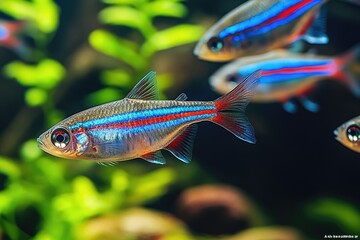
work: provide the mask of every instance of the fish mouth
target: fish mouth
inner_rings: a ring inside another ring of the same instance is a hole
[[[199,58],[200,58],[200,49],[201,47],[199,43],[200,43],[199,41],[198,45],[197,43],[193,51],[193,54]]]
[[[335,129],[333,132],[335,136],[335,139],[340,142],[341,142],[341,140],[339,136],[339,129]]]
[[[41,136],[37,138],[38,146],[40,149],[45,151],[45,145],[42,141],[42,140]]]

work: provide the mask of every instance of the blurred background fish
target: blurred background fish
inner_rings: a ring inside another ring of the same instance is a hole
[[[209,29],[195,47],[194,54],[202,59],[212,61],[225,61],[232,60],[239,57],[250,55],[261,54],[273,49],[286,46],[302,38],[309,43],[316,44],[324,44],[328,42],[328,38],[325,32],[325,10],[322,6],[327,0],[296,0],[292,1],[280,0],[270,0],[266,1],[258,0],[250,0],[228,13]]]
[[[358,45],[350,51],[338,57],[332,57],[309,54],[301,54],[294,53],[284,50],[277,50],[261,55],[245,57],[227,64],[214,73],[210,78],[210,83],[214,90],[221,94],[224,94],[233,89],[239,81],[256,70],[262,70],[263,72],[258,85],[257,92],[252,99],[253,102],[282,102],[286,111],[291,112],[296,112],[296,106],[290,100],[295,97],[299,97],[304,107],[308,110],[314,112],[318,110],[318,106],[313,101],[309,100],[307,96],[315,87],[320,80],[333,79],[345,84],[356,96],[360,96],[360,45]]]
[[[10,21],[0,20],[0,46],[2,46],[10,49],[14,51],[21,56],[26,56],[27,53],[28,55],[29,50],[22,38],[22,35],[26,25],[27,24],[23,21]]]
[[[36,139],[40,134],[66,118],[85,109],[124,98],[142,77],[152,69],[157,72],[158,87],[161,99],[174,99],[182,92],[186,92],[188,99],[199,101],[216,99],[219,95],[209,87],[208,79],[223,63],[200,61],[192,52],[196,43],[213,23],[247,0],[210,1],[206,0],[181,1],[177,0],[86,0],[70,1],[48,0],[0,0],[0,19],[23,21],[27,23],[24,39],[31,49],[31,59],[25,59],[14,51],[0,46],[0,223],[0,240],[62,240],[66,239],[83,240],[250,240],[290,240],[323,239],[326,234],[359,235],[360,219],[358,184],[359,154],[344,147],[334,139],[333,130],[351,117],[360,116],[360,99],[351,94],[346,86],[336,81],[319,81],[310,98],[322,107],[316,115],[299,106],[297,114],[287,114],[279,103],[257,104],[249,103],[245,113],[256,130],[256,144],[248,144],[210,122],[199,123],[190,166],[179,162],[170,152],[162,151],[167,165],[148,164],[141,160],[127,161],[116,167],[100,167],[92,161],[68,161],[46,153],[39,148]],[[302,41],[303,47],[324,56],[338,56],[360,42],[358,31],[360,24],[359,6],[339,0],[327,1],[327,34],[330,40],[329,44],[312,45]]]
[[[109,103],[89,109],[69,117],[42,134],[38,139],[39,147],[43,150],[55,156],[72,159],[85,159],[112,164],[118,161],[123,161],[137,158],[141,158],[152,163],[165,164],[165,160],[160,150],[163,149],[167,150],[180,160],[186,163],[191,162],[193,144],[197,127],[192,124],[204,121],[211,121],[223,127],[240,139],[255,144],[254,130],[245,115],[245,109],[257,85],[261,72],[257,71],[247,78],[242,80],[236,88],[224,96],[214,101],[204,102],[186,101],[186,95],[182,94],[174,101],[159,100],[158,90],[156,84],[155,72],[151,72],[144,77],[123,100]]]
[[[336,139],[337,140],[342,144],[352,150],[356,152],[360,153],[360,117],[358,116],[346,122],[337,128],[334,132]]]

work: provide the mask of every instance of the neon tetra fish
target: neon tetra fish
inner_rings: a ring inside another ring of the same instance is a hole
[[[320,7],[328,0],[250,0],[230,12],[222,18],[212,27],[205,34],[195,47],[194,54],[202,59],[212,61],[228,61],[243,56],[261,54],[274,49],[286,46],[301,38],[310,43],[317,44],[324,44],[329,41],[325,33],[324,9]]]
[[[294,97],[299,97],[305,108],[311,111],[318,111],[318,106],[307,98],[307,94],[315,87],[318,81],[325,79],[335,79],[347,85],[355,95],[360,96],[360,87],[359,83],[360,73],[360,46],[358,46],[342,56],[335,58],[323,56],[315,56],[308,54],[298,54],[283,50],[276,50],[262,55],[245,57],[233,62],[226,64],[210,77],[210,84],[219,94],[225,94],[233,89],[242,78],[257,70],[262,70],[262,75],[259,81],[256,93],[252,99],[255,102],[271,102],[278,101],[284,103],[285,110],[292,112],[296,111],[296,107],[292,102],[288,100]]]
[[[21,21],[1,21],[0,19],[0,45],[8,48],[13,50],[19,54],[19,55],[23,55],[27,53],[28,50],[27,47],[19,36],[24,29],[25,25],[25,23]]]
[[[356,117],[346,122],[337,128],[334,132],[336,139],[337,140],[342,144],[352,150],[360,153],[360,117]]]
[[[176,100],[158,100],[155,73],[151,72],[142,79],[124,99],[95,107],[76,114],[62,121],[44,133],[38,138],[39,146],[44,151],[56,156],[71,159],[85,159],[109,163],[137,158],[141,158],[153,163],[164,164],[165,160],[160,150],[164,149],[170,152],[181,161],[188,163],[191,159],[193,143],[196,131],[195,123],[203,121],[211,121],[223,127],[239,138],[250,143],[255,143],[255,139],[253,129],[246,117],[244,111],[256,87],[260,72],[258,71],[242,81],[235,89],[226,95],[214,101],[205,102],[195,101],[186,101],[186,94],[181,94]]]

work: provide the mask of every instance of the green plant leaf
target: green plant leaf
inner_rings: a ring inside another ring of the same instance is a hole
[[[150,0],[103,0],[104,3],[111,4],[128,5],[139,5],[149,1]]]
[[[58,7],[57,6],[54,2],[53,0],[33,0],[35,9],[36,11],[35,21],[38,27],[42,32],[49,33],[55,31],[58,25],[59,11]]]
[[[145,175],[140,178],[136,179],[131,188],[131,193],[128,200],[131,204],[141,204],[148,201],[156,198],[164,194],[167,188],[170,184],[174,182],[175,178],[175,171],[170,168],[163,168]]]
[[[121,91],[111,88],[104,88],[100,90],[99,90],[88,95],[85,100],[88,105],[93,106],[110,102],[118,100],[119,100],[124,96],[119,92]]]
[[[39,158],[42,154],[42,151],[39,149],[38,144],[36,140],[29,140],[22,145],[20,150],[21,156],[24,159],[30,161],[32,161]]]
[[[111,189],[117,192],[123,192],[128,188],[129,184],[129,178],[128,174],[124,171],[120,170],[118,170],[112,174],[111,183]]]
[[[11,78],[15,78],[21,85],[29,87],[37,87],[45,89],[52,89],[57,86],[65,74],[65,70],[61,64],[54,60],[50,59],[44,59],[37,65],[30,65],[19,61],[15,61],[5,66],[4,70],[6,75]]]
[[[48,127],[50,127],[56,124],[65,118],[64,114],[61,111],[57,110],[53,110],[47,113],[48,123]]]
[[[0,10],[8,14],[16,19],[27,20],[33,21],[39,30],[45,33],[49,33],[55,31],[58,25],[59,11],[57,6],[53,0],[33,0],[32,2],[21,0],[0,0]]]
[[[152,17],[163,16],[180,18],[185,16],[187,13],[187,9],[183,4],[175,2],[163,1],[155,1],[144,4],[141,8],[144,13],[148,14],[147,15]]]
[[[102,30],[96,30],[91,33],[89,40],[92,47],[99,51],[103,53],[121,60],[128,64],[136,70],[140,70],[144,69],[147,65],[146,59],[139,54],[129,46],[128,41],[122,39],[116,36],[109,32]]]
[[[42,89],[38,88],[31,88],[27,90],[25,94],[25,102],[30,106],[34,107],[43,105],[48,99],[48,95],[46,91]]]
[[[205,30],[203,27],[196,25],[182,24],[184,25],[180,25],[166,29],[155,34],[143,44],[141,51],[145,56],[150,56],[156,52],[161,50],[165,50],[171,48],[198,41],[202,36]]]
[[[0,156],[0,172],[6,175],[10,178],[12,179],[17,178],[21,175],[21,171],[18,165],[11,159],[6,157]]]
[[[346,233],[352,234],[356,234],[360,228],[360,210],[355,206],[347,202],[340,200],[323,198],[325,199],[320,199],[310,204],[306,209],[308,214],[311,219],[315,219],[326,222],[331,222],[336,223],[336,225],[341,227]]]
[[[101,79],[104,84],[110,86],[125,87],[125,88],[133,85],[133,81],[132,81],[130,73],[127,72],[127,71],[119,69],[115,69],[117,70],[111,70],[103,71],[101,74]]]
[[[170,74],[161,74],[157,75],[157,83],[159,91],[164,91],[171,87],[173,85],[174,81],[173,76]]]
[[[106,24],[112,24],[125,26],[139,30],[145,37],[149,37],[152,34],[156,32],[156,31],[147,15],[140,11],[134,8],[125,6],[111,6],[113,7],[108,7],[102,10],[99,14],[100,21]]]
[[[87,218],[98,214],[105,211],[109,207],[105,201],[103,201],[102,196],[98,192],[93,182],[88,178],[83,176],[79,176],[73,180],[72,185],[72,192],[56,196],[53,200],[53,206],[55,210],[61,213],[62,217],[68,221],[72,223],[77,223]]]
[[[16,19],[34,19],[36,15],[36,10],[34,6],[31,2],[22,0],[1,0],[0,3],[0,10]]]

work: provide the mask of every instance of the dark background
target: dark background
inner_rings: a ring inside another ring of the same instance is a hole
[[[304,211],[304,206],[319,198],[334,198],[346,201],[359,207],[360,200],[359,185],[359,175],[360,163],[359,154],[347,149],[335,140],[333,130],[350,118],[360,115],[360,99],[353,96],[347,87],[335,80],[320,81],[310,97],[320,105],[320,111],[316,113],[307,112],[298,101],[298,112],[291,114],[284,111],[280,103],[256,104],[252,103],[248,106],[247,114],[256,131],[257,143],[253,145],[240,141],[227,131],[210,123],[200,123],[194,147],[194,159],[200,166],[200,170],[213,177],[217,182],[232,185],[246,192],[271,220],[273,224],[295,226],[310,234],[319,235],[323,233],[323,228],[310,220]],[[17,145],[27,139],[36,138],[43,130],[43,116],[40,109],[29,109],[24,106],[23,96],[25,89],[12,80],[0,78],[1,113],[0,124],[0,154],[14,157],[18,155]],[[210,89],[207,78],[220,67],[223,63],[211,63],[198,60],[192,53],[193,45],[161,52],[157,55],[153,64],[153,70],[170,69],[179,81],[167,93],[167,98],[172,99],[182,92],[187,94],[189,100],[212,100],[220,97]],[[56,59],[65,65],[69,64],[72,52],[86,43],[89,33],[100,26],[95,15],[104,6],[97,1],[81,0],[77,1],[57,1],[62,13],[60,26],[49,47],[49,56]],[[360,41],[360,7],[343,1],[329,1],[328,8],[327,32],[331,42],[326,45],[306,45],[306,49],[316,49],[317,54],[333,56],[342,54]],[[61,95],[57,106],[68,116],[88,107],[83,100],[85,95],[101,87],[99,80],[99,70],[94,68],[69,86],[77,93]],[[239,1],[220,1],[195,0],[185,2],[189,9],[188,21],[207,24],[215,21],[232,9],[238,6]],[[175,188],[150,206],[175,213],[175,203],[179,193],[184,189]],[[25,109],[24,117],[31,115],[29,125],[20,127],[21,131],[15,140],[8,141],[9,129],[20,109]],[[17,58],[11,51],[0,48],[0,66]],[[323,227],[328,230],[340,231],[334,224]],[[192,168],[191,162],[187,167]]]

